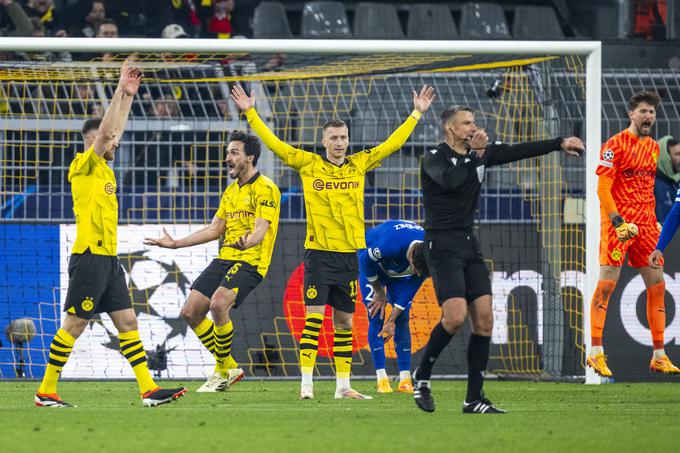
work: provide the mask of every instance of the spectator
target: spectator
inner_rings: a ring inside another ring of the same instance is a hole
[[[166,26],[161,33],[161,37],[165,39],[187,38],[189,37],[185,30],[181,25],[173,23]]]
[[[235,0],[215,0],[213,3],[213,8],[212,15],[207,22],[205,37],[212,38],[227,39],[232,37],[232,33],[231,14],[234,9],[235,4]]]
[[[147,16],[156,18],[149,26],[149,33],[146,35],[155,36],[160,34],[163,27],[168,24],[177,24],[183,27],[189,37],[196,38],[200,36],[202,26],[199,10],[203,0],[147,0]]]
[[[68,52],[61,52],[57,53],[51,52],[20,52],[16,54],[25,60],[36,61],[72,61],[72,55]],[[47,34],[46,28],[43,22],[37,16],[29,17],[32,29],[30,36],[35,37],[45,37]]]
[[[37,17],[45,27],[46,32],[46,36],[61,37],[67,36],[67,34],[61,11],[56,8],[53,0],[28,0],[28,4],[26,8],[26,12],[29,17]]]
[[[119,36],[118,29],[117,25],[115,21],[111,19],[103,19],[99,24],[96,34],[96,38],[118,38]]]
[[[20,4],[12,0],[0,0],[0,3],[3,7],[0,16],[0,36],[11,36],[15,37],[28,36],[32,36],[33,26],[28,16]]]
[[[666,0],[634,0],[634,30],[633,35],[636,37],[642,37],[648,40],[666,40],[667,1]]]
[[[110,19],[103,19],[100,23],[97,29],[96,38],[109,38],[111,39],[119,37],[117,24],[114,20]],[[101,55],[102,61],[108,62],[113,60],[113,54],[109,53],[105,53]]]
[[[680,180],[680,143],[670,135],[664,137],[659,140],[660,153],[658,159],[654,190],[656,202],[656,214],[658,222],[663,223],[671,208],[674,202]]]
[[[160,119],[166,119],[178,117],[180,116],[180,113],[177,101],[172,95],[165,95],[159,99],[155,100],[152,105],[151,114],[153,116]]]
[[[96,36],[100,23],[106,19],[106,6],[103,0],[87,0],[79,2],[74,6],[78,7],[71,10],[72,15],[78,14],[76,12],[88,11],[87,16],[78,19],[69,29],[69,34],[73,36],[83,37],[87,37],[91,38]]]

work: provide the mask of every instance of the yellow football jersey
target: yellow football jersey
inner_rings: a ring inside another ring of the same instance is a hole
[[[117,252],[117,236],[118,206],[116,194],[116,179],[113,171],[108,165],[106,160],[94,153],[94,145],[83,153],[78,153],[69,167],[68,180],[71,184],[71,188],[73,200],[73,210],[75,215],[77,228],[76,237],[72,253],[82,253],[89,248],[92,254],[116,256]]]
[[[376,147],[347,156],[344,163],[338,166],[318,154],[298,149],[281,141],[262,121],[253,107],[245,112],[251,127],[268,147],[287,165],[299,172],[302,180],[306,211],[307,225],[305,248],[319,250],[341,252],[353,252],[365,247],[364,206],[364,191],[365,173],[379,166],[382,160],[402,147],[414,129],[421,114],[415,110],[406,120],[385,142]]]
[[[226,220],[226,230],[225,239],[218,258],[228,260],[235,260],[244,261],[258,268],[258,272],[264,277],[269,267],[278,229],[281,197],[279,189],[273,181],[258,172],[247,182],[242,186],[236,181],[229,185],[222,196],[216,216]],[[239,238],[248,232],[254,231],[256,218],[263,218],[271,223],[263,240],[256,246],[242,251],[226,245],[237,242]]]

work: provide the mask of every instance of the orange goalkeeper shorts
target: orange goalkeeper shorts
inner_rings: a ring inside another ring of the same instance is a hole
[[[648,257],[654,251],[660,235],[660,231],[657,224],[649,224],[637,225],[639,230],[638,235],[631,239],[625,242],[620,242],[617,237],[615,229],[609,220],[601,222],[600,265],[616,266],[619,267],[624,264],[626,253],[628,253],[628,264],[634,268],[649,266]],[[659,264],[663,266],[663,258]]]

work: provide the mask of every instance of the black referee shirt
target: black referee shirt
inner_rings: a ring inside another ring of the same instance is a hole
[[[470,229],[473,225],[481,188],[486,168],[547,154],[560,148],[562,137],[549,140],[526,142],[514,145],[494,144],[487,146],[484,155],[480,158],[473,152],[463,155],[458,154],[444,142],[426,151],[421,163],[421,176],[425,214],[425,230]]]

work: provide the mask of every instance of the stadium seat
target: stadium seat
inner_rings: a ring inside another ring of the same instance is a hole
[[[342,2],[336,1],[313,1],[311,2],[306,2],[303,8],[301,35],[304,38],[324,38],[335,39],[352,38],[352,33],[350,29],[345,8]]]
[[[452,17],[449,6],[445,4],[416,4],[411,6],[407,26],[407,38],[414,39],[451,40],[458,38],[458,31],[455,23]]]
[[[548,6],[516,6],[512,32],[514,38],[521,39],[550,40],[553,39],[564,39],[564,34],[560,25],[554,9]]]
[[[355,10],[354,23],[354,36],[358,39],[403,39],[404,35],[397,13],[396,6],[389,4],[363,2],[358,4]]]
[[[460,32],[462,38],[471,39],[506,39],[511,38],[503,9],[500,5],[493,3],[486,3],[470,2],[463,5],[461,17]]]
[[[268,1],[264,1],[257,6],[254,13],[253,22],[253,34],[254,38],[269,39],[283,39],[294,38],[286,15],[285,8],[281,2]]]

